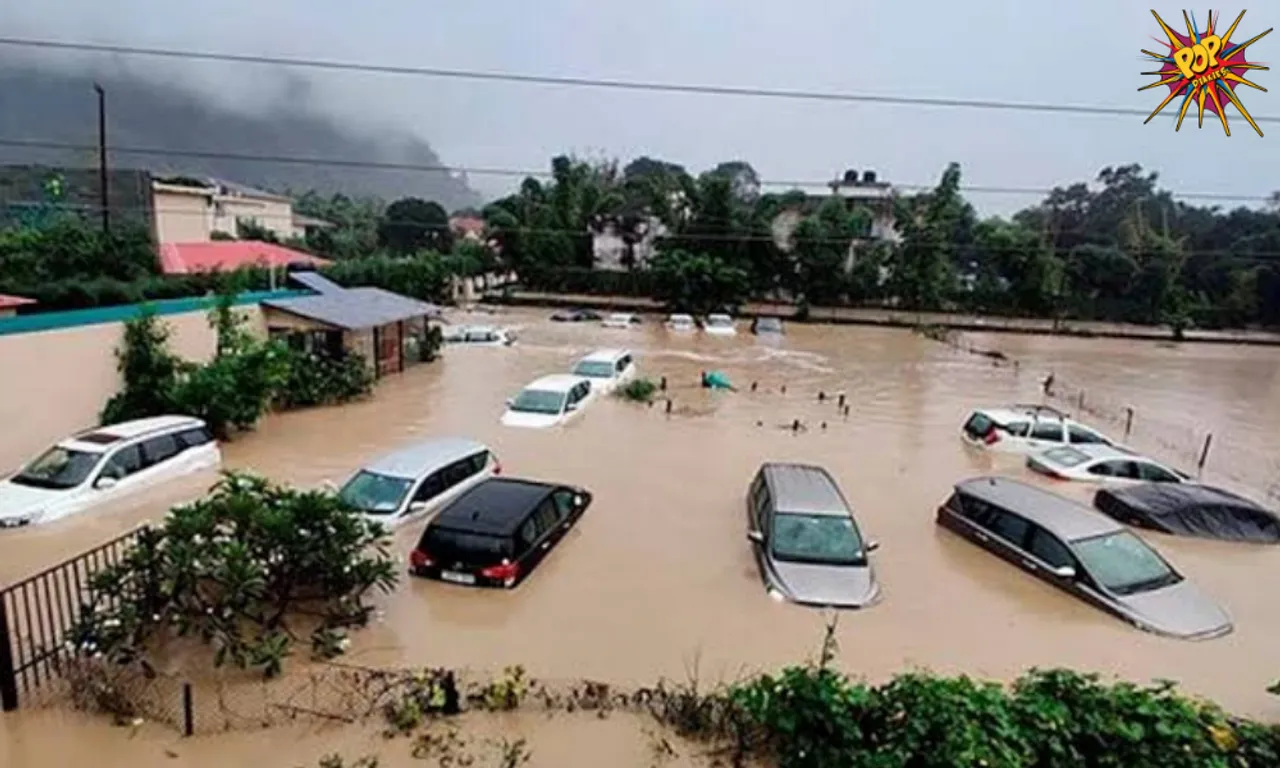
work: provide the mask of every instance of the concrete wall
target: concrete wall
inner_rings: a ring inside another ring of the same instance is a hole
[[[123,335],[123,322],[111,322],[61,329],[0,336],[0,475],[18,467],[44,448],[71,433],[95,425],[102,406],[121,386],[114,353]],[[179,356],[194,361],[206,361],[214,352],[215,338],[204,310],[158,317],[171,328],[170,349]],[[250,327],[261,334],[266,332],[261,312],[257,304],[238,308],[250,321]]]
[[[169,190],[157,184],[154,194],[156,241],[162,243],[206,242],[210,240],[212,223],[207,197],[195,190]]]
[[[272,231],[281,239],[287,239],[305,234],[305,230],[294,228],[292,202],[243,197],[218,196],[214,204],[213,229],[237,235],[237,222],[242,219],[252,220],[262,227]]]

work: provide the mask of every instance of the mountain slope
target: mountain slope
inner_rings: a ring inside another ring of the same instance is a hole
[[[302,100],[281,99],[264,115],[246,115],[215,105],[176,87],[158,85],[119,75],[98,78],[108,94],[108,147],[184,150],[241,155],[304,158],[430,166],[443,165],[429,144],[409,134],[366,136],[297,105]],[[277,190],[339,192],[354,196],[375,195],[389,200],[410,195],[436,201],[450,210],[477,205],[482,201],[464,180],[449,173],[290,163],[278,163],[160,154],[108,153],[113,167],[146,168],[160,175],[206,175]],[[22,140],[97,145],[96,99],[91,76],[33,69],[0,60],[0,140]],[[97,162],[93,149],[71,152],[12,147],[0,144],[0,164],[30,163],[90,166]]]

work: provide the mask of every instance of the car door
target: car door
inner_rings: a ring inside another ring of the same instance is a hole
[[[184,447],[173,433],[155,436],[144,440],[141,444],[143,467],[137,474],[137,487],[154,485],[183,473],[180,463]]]
[[[95,503],[104,502],[126,494],[137,484],[138,476],[145,466],[140,444],[134,443],[116,449],[104,463],[98,475],[94,480]],[[102,481],[111,480],[109,487]]]
[[[220,463],[221,457],[220,450],[210,431],[204,427],[196,427],[179,432],[175,437],[183,448],[182,459],[184,471],[192,472],[215,467]]]
[[[1069,424],[1067,428],[1069,443],[1073,445],[1088,444],[1109,444],[1109,441],[1100,434],[1076,424]]]
[[[525,525],[533,524],[533,541],[526,554],[521,570],[527,572],[541,562],[551,549],[557,539],[558,515],[553,499],[549,494],[536,508],[534,512]]]
[[[1138,462],[1126,459],[1102,461],[1089,468],[1089,474],[1096,479],[1106,483],[1117,484],[1127,484],[1140,481],[1141,477]]]
[[[1055,571],[1062,568],[1070,568],[1079,572],[1079,565],[1067,546],[1055,536],[1043,527],[1030,523],[1022,565],[1026,568],[1047,581],[1061,587],[1074,589],[1076,582],[1075,578],[1061,575]]]
[[[1062,422],[1057,420],[1037,419],[1033,424],[1030,431],[1028,442],[1033,449],[1040,450],[1058,446],[1064,443],[1064,431]]]
[[[440,506],[446,495],[448,488],[445,481],[445,471],[441,469],[428,475],[416,488],[409,502],[401,512],[399,517],[406,519],[419,517]]]
[[[1147,461],[1132,462],[1137,465],[1138,474],[1140,479],[1147,482],[1159,482],[1163,483],[1170,482],[1182,482],[1182,479],[1178,476],[1160,465]]]

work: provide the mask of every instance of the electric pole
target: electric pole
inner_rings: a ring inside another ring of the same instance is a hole
[[[102,231],[104,235],[110,233],[110,205],[108,185],[108,163],[106,147],[106,117],[105,92],[101,84],[95,83],[94,88],[97,94],[98,110],[98,148],[101,214]]]

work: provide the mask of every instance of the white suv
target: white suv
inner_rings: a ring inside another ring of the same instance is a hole
[[[592,382],[591,389],[592,393],[608,394],[630,382],[636,376],[636,367],[632,353],[628,350],[620,349],[600,349],[589,354],[577,362],[572,371],[573,375],[589,378]]]
[[[1050,448],[1065,445],[1087,445],[1091,444],[1116,445],[1115,441],[1101,433],[1072,420],[1068,415],[1049,406],[1037,405],[1015,405],[1010,407],[978,409],[971,414],[962,428],[962,438],[970,445],[996,451],[1023,454],[1037,453]]]
[[[190,473],[217,467],[222,462],[220,449],[203,421],[185,416],[162,416],[109,425],[73,436],[55,445],[14,475],[0,483],[0,527],[15,527],[48,522],[75,514],[146,487]]]

